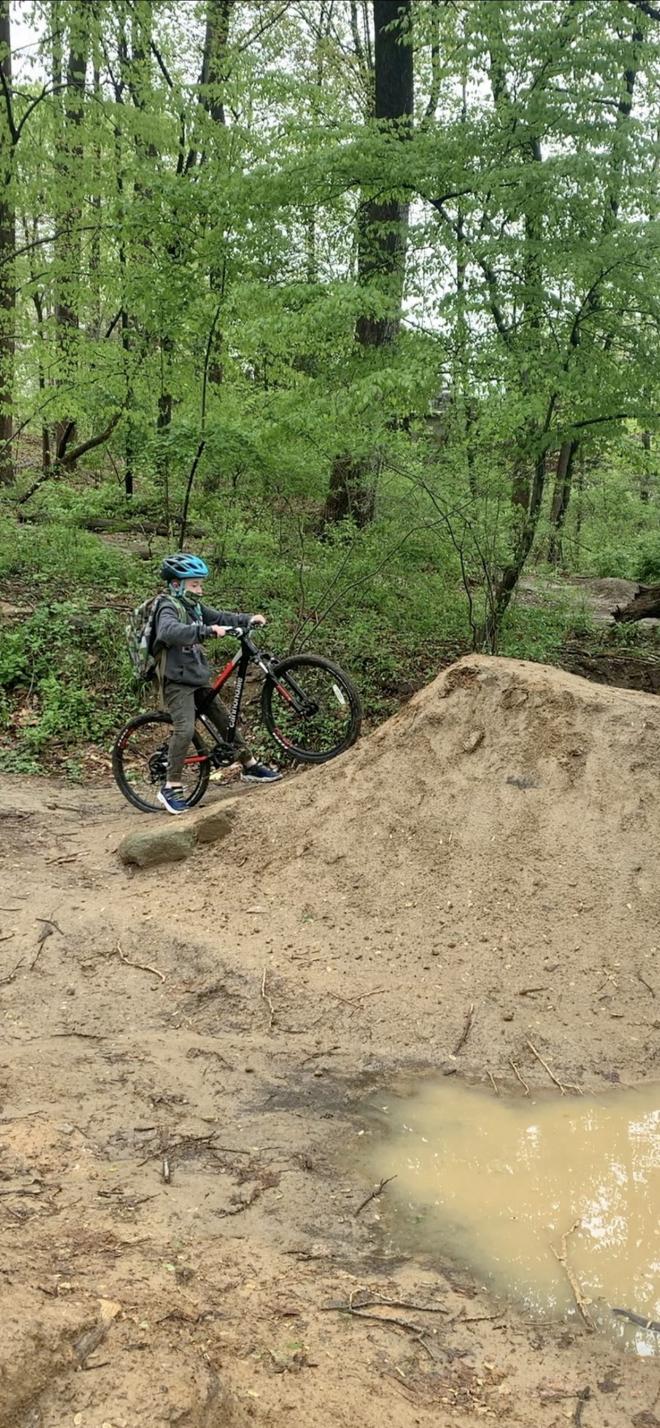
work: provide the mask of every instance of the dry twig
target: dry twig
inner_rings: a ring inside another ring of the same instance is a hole
[[[447,1315],[450,1311],[444,1306],[432,1304],[424,1304],[383,1296],[370,1296],[367,1291],[362,1298],[363,1291],[354,1291],[350,1296],[349,1301],[350,1307],[355,1310],[367,1309],[374,1307],[391,1307],[409,1309],[420,1312],[429,1313],[435,1313]],[[324,1313],[333,1310],[338,1311],[347,1308],[343,1302],[332,1302],[322,1307]]]
[[[9,974],[0,979],[0,986],[6,985],[12,982],[23,964],[23,959],[21,957]]]
[[[423,1325],[402,1318],[371,1313],[360,1306],[353,1306],[352,1299],[346,1304],[338,1304],[324,1307],[325,1309],[348,1314],[352,1317],[373,1322],[385,1327],[394,1327],[412,1334],[417,1342],[422,1346],[432,1360],[436,1362],[437,1354],[426,1338],[427,1331]]]
[[[552,1081],[557,1087],[562,1095],[566,1095],[569,1090],[574,1092],[579,1095],[583,1094],[581,1088],[572,1083],[562,1083],[557,1077],[531,1041],[527,1039],[526,1044],[528,1048],[543,1067]]]
[[[266,989],[267,975],[267,970],[264,969],[262,978],[261,989],[261,997],[267,1005],[269,1010],[269,1019],[268,1030],[271,1031],[273,1027],[275,1016],[275,1010],[274,1005]]]
[[[578,1311],[588,1331],[593,1332],[595,1326],[587,1307],[588,1303],[583,1296],[577,1279],[568,1263],[567,1250],[568,1239],[580,1225],[581,1222],[579,1218],[562,1236],[560,1251],[551,1245],[552,1252],[559,1263],[563,1268],[567,1279],[573,1293]]]
[[[530,1089],[512,1058],[509,1058],[509,1063],[511,1066],[517,1079],[524,1089],[525,1095],[530,1096]]]
[[[37,950],[30,964],[29,971],[33,970],[36,966],[41,954],[45,941],[56,931],[63,935],[62,931],[58,924],[50,919],[37,918],[36,921],[42,923],[42,928],[37,939]]]
[[[635,975],[640,982],[649,992],[651,996],[655,999],[656,995],[655,989],[653,987],[644,977],[638,970]]]
[[[366,1206],[372,1201],[380,1196],[385,1187],[395,1179],[397,1175],[393,1175],[382,1179],[379,1183],[361,1203],[355,1211],[353,1216],[357,1217]]]
[[[475,1008],[475,1004],[471,1003],[466,1016],[463,1028],[452,1053],[453,1056],[457,1056],[466,1042],[471,1030],[474,1017]]]
[[[118,942],[115,950],[120,959],[123,964],[135,969],[154,975],[159,978],[162,984],[166,980],[164,974],[154,967],[128,958],[124,953],[120,943]]]
[[[378,988],[358,994],[354,997],[346,998],[332,991],[327,992],[331,997],[344,1005],[354,1008],[361,1001],[382,993],[388,989],[384,987],[376,987]]]
[[[490,1081],[495,1094],[499,1097],[500,1093],[497,1083],[492,1073],[488,1069],[487,1074]]]

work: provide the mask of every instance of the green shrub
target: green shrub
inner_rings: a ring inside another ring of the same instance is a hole
[[[652,583],[660,582],[660,530],[641,538],[635,561],[634,577],[643,583]]]
[[[130,588],[140,564],[123,551],[104,542],[91,533],[60,524],[19,525],[7,518],[0,520],[0,581],[8,583],[19,581],[28,583],[30,587],[58,588],[64,598],[84,587],[107,591]],[[143,567],[140,576],[144,580]]]

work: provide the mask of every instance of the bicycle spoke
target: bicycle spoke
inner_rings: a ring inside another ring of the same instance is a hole
[[[321,761],[353,741],[356,715],[354,698],[349,683],[339,671],[321,664],[292,663],[292,668],[278,670],[270,698],[271,731],[278,742],[295,755]]]
[[[127,727],[117,743],[113,756],[113,766],[119,787],[129,800],[144,811],[159,810],[158,793],[167,776],[167,758],[171,723],[161,716],[155,715],[136,721]],[[195,802],[201,795],[208,779],[208,762],[200,742],[196,739],[196,748],[190,750],[190,759],[185,761],[181,780],[186,801]]]

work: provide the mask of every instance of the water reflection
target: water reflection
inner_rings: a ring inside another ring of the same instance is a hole
[[[398,1204],[397,1237],[465,1263],[498,1293],[503,1293],[543,1317],[575,1313],[575,1298],[570,1279],[579,1287],[593,1321],[641,1354],[660,1354],[660,1334],[612,1311],[620,1308],[645,1321],[660,1322],[660,1087],[614,1092],[598,1097],[560,1097],[536,1101],[503,1097],[446,1078],[439,1084],[424,1084],[412,1097],[377,1108],[389,1132],[379,1139],[370,1161],[377,1177],[397,1175],[387,1192]],[[558,1259],[564,1234],[568,1271]]]

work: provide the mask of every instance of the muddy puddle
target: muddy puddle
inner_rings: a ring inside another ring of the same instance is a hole
[[[509,1097],[446,1078],[440,1083],[424,1083],[412,1095],[371,1098],[365,1149],[373,1178],[394,1177],[377,1203],[382,1229],[393,1248],[462,1266],[497,1297],[514,1303],[538,1319],[555,1320],[580,1314],[578,1299],[594,1328],[615,1337],[623,1347],[643,1355],[660,1355],[660,1086],[610,1092],[601,1096]]]

